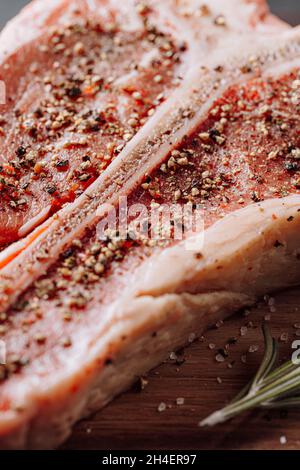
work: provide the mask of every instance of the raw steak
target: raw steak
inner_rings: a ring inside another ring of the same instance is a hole
[[[154,0],[144,3],[128,0],[121,2],[114,0],[35,0],[1,34],[0,61],[0,80],[6,84],[6,105],[0,106],[0,248],[26,235],[65,204],[74,200],[104,171],[145,123],[181,83],[191,67],[203,61],[222,43],[224,49],[236,40],[236,33],[245,34],[253,29],[269,33],[286,26],[269,15],[264,2],[243,0],[211,1],[209,9],[200,2],[168,0],[163,2]]]
[[[276,39],[256,36],[249,47],[248,38],[238,44],[243,53],[227,50],[223,62],[217,54],[190,72],[184,83],[145,126],[142,133],[76,201],[63,209],[45,225],[16,247],[20,252],[17,256],[14,245],[3,253],[1,276],[1,332],[8,348],[8,363],[1,368],[0,407],[0,439],[2,447],[41,448],[56,446],[69,435],[72,424],[81,417],[104,405],[140,375],[164,359],[167,352],[181,346],[202,332],[208,325],[242,307],[251,304],[262,294],[299,283],[300,225],[299,162],[299,69],[300,31],[296,30],[276,34]],[[117,207],[119,195],[128,195],[129,206],[137,202],[148,208],[165,203],[201,203],[204,208],[204,245],[187,251],[184,241],[165,239],[158,241],[132,237],[120,238],[117,233],[107,233],[106,240],[98,240],[98,228],[109,207],[108,202]]]

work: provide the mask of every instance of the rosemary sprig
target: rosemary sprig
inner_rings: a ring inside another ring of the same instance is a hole
[[[274,370],[274,366],[277,358],[278,349],[276,340],[272,337],[268,327],[264,324],[262,328],[263,330],[265,345],[265,351],[263,359],[257,372],[249,384],[245,387],[241,391],[230,404],[222,409],[215,412],[199,423],[199,426],[212,426],[226,421],[234,417],[247,410],[259,407],[266,408],[280,408],[300,406],[300,366],[289,361]]]

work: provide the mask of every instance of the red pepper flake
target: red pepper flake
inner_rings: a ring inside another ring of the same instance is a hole
[[[15,175],[16,171],[14,167],[11,165],[7,163],[6,162],[3,166],[4,171],[8,174],[13,175]]]
[[[0,402],[0,411],[4,411],[3,412],[10,410],[11,406],[11,403],[9,399],[5,398]]]
[[[93,86],[89,86],[87,87],[83,90],[83,94],[86,96],[94,96],[97,92],[97,87]]]

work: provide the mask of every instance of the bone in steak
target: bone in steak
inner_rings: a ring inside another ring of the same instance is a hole
[[[3,251],[1,261],[1,337],[7,345],[8,361],[1,369],[0,402],[0,443],[5,448],[43,448],[56,446],[68,436],[73,423],[83,416],[103,406],[137,377],[164,359],[167,352],[187,343],[190,334],[199,335],[208,325],[242,307],[253,303],[261,295],[276,289],[299,284],[299,248],[300,208],[298,155],[299,149],[298,117],[299,111],[299,62],[300,40],[299,30],[288,30],[269,37],[264,35],[244,36],[241,55],[232,48],[232,39],[228,38],[225,62],[218,50],[204,63],[201,59],[188,73],[182,85],[173,93],[105,171],[75,202],[65,207],[21,242]],[[115,233],[108,233],[105,241],[97,238],[97,228],[107,211],[107,203],[117,206],[119,195],[128,195],[129,204],[141,201],[147,208],[169,202],[203,204],[205,220],[204,246],[187,252],[183,242],[121,238]]]
[[[6,28],[1,37],[0,60],[0,79],[6,84],[7,104],[1,107],[0,164],[1,189],[0,212],[0,248],[26,235],[65,204],[74,200],[103,172],[161,104],[181,82],[190,67],[226,39],[235,31],[249,31],[259,26],[267,32],[283,26],[275,20],[271,21],[263,2],[229,1],[220,11],[220,1],[212,2],[208,10],[196,2],[152,1],[143,6],[134,0],[120,1],[48,1],[36,0]],[[189,3],[193,3],[196,14],[188,11]],[[223,24],[223,17],[229,23]]]
[[[168,27],[180,31],[180,38],[184,33],[187,50],[183,51],[186,57],[185,67],[186,73],[180,87],[165,101],[131,141],[126,145],[117,158],[100,176],[92,186],[79,197],[74,205],[70,204],[63,210],[57,218],[52,218],[19,243],[13,244],[0,254],[0,266],[5,284],[1,286],[3,305],[7,303],[6,297],[17,296],[19,291],[30,284],[32,276],[38,276],[57,256],[56,241],[60,240],[62,244],[68,244],[74,235],[72,228],[80,231],[92,219],[99,204],[108,201],[116,203],[116,196],[122,187],[123,192],[129,191],[131,186],[156,162],[163,158],[168,148],[168,142],[164,147],[155,130],[160,128],[167,136],[168,129],[181,127],[179,139],[184,135],[185,127],[180,110],[185,100],[191,100],[195,109],[209,97],[209,90],[214,90],[210,83],[204,85],[207,89],[206,94],[199,102],[195,101],[192,86],[199,87],[199,82],[205,74],[205,66],[209,61],[207,54],[213,55],[216,64],[218,55],[221,61],[225,49],[230,51],[243,36],[246,43],[255,39],[248,29],[262,30],[264,34],[255,36],[256,41],[262,40],[276,30],[288,28],[269,14],[264,2],[230,0],[221,6],[218,1],[211,2],[209,8],[204,8],[201,2],[173,1],[164,2],[164,8],[156,1],[148,3],[150,10],[146,9],[146,13],[157,11],[160,17],[167,18]],[[34,30],[29,29],[30,41],[36,36],[40,37],[40,29],[45,34],[43,28],[49,28],[54,20],[64,22],[81,7],[87,9],[88,13],[93,3],[76,3],[76,11],[72,11],[73,2],[67,1],[57,9],[57,4],[52,4],[47,16],[46,25],[44,19],[36,24]],[[30,8],[9,26],[3,36],[8,39],[17,29],[22,36],[22,24],[28,26],[31,17]],[[42,208],[36,215],[22,226],[22,234],[30,231],[43,220],[39,216],[48,217],[47,208]],[[6,203],[3,214],[4,226],[2,234],[6,233],[7,222],[14,224],[18,219],[6,213],[11,210]],[[34,17],[40,17],[41,1],[36,1],[32,6],[36,9]],[[107,3],[105,9],[96,7],[95,11],[100,18],[108,11]],[[136,4],[129,1],[120,12],[134,13],[129,7]],[[34,207],[42,201],[34,197],[33,201]],[[29,266],[31,277],[27,275],[24,265]],[[22,262],[18,256],[16,263],[10,263],[22,252]],[[13,52],[8,50],[9,57],[14,57]],[[111,7],[116,6],[115,2],[108,2]],[[26,208],[22,207],[22,215],[26,213]],[[53,194],[55,205],[57,209],[57,200]],[[144,10],[137,9],[139,13],[145,14]],[[12,288],[7,286],[7,277]],[[218,79],[223,76],[217,71]],[[61,180],[64,185],[65,173]],[[85,148],[83,159],[87,157]],[[41,180],[36,185],[41,188]],[[47,177],[43,174],[42,182]],[[10,227],[9,234],[14,233]],[[148,154],[154,154],[150,159]],[[8,273],[6,267],[9,262]],[[20,46],[17,40],[18,51]]]

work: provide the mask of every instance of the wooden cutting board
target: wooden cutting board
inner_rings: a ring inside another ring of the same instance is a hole
[[[275,295],[275,307],[262,302],[245,317],[242,312],[227,320],[220,328],[211,330],[205,334],[205,338],[197,341],[184,351],[183,357],[185,362],[179,365],[173,360],[169,360],[151,372],[147,378],[148,384],[143,391],[137,391],[137,387],[123,394],[96,415],[79,423],[75,428],[72,436],[64,446],[63,449],[122,449],[243,449],[300,449],[300,410],[278,411],[254,411],[227,423],[211,429],[200,429],[196,424],[213,411],[221,407],[239,391],[252,376],[259,364],[263,353],[263,342],[260,326],[265,316],[271,316],[269,323],[274,337],[280,338],[280,359],[285,360],[292,355],[291,343],[297,338],[294,323],[300,323],[300,289]],[[237,337],[239,342],[230,346],[228,359],[221,363],[216,361],[215,357],[219,348],[223,348],[231,337]],[[249,346],[259,345],[258,351],[249,354]],[[161,402],[167,405],[166,411],[159,412],[158,407]],[[181,397],[185,399],[184,405],[176,405],[176,399]],[[228,367],[229,362],[233,364],[232,368]],[[244,360],[246,354],[246,364],[240,359]],[[214,343],[216,348],[210,349]]]

